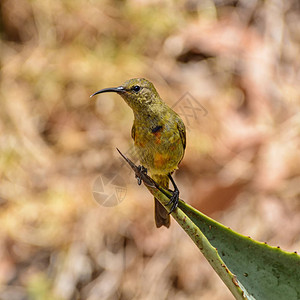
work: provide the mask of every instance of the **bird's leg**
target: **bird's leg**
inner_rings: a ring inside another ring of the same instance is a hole
[[[147,174],[147,168],[143,167],[145,166],[140,165],[136,168],[138,168],[138,173],[142,173]],[[142,181],[141,175],[140,177],[137,173],[135,176],[137,179],[138,186],[139,185],[141,185]]]
[[[173,190],[172,195],[168,204],[166,205],[168,205],[172,204],[169,214],[170,214],[177,208],[179,200],[179,190],[172,177],[170,173],[169,172],[168,176],[170,180],[171,181],[174,188],[174,192]]]

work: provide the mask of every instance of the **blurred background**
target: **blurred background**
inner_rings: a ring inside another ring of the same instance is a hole
[[[170,229],[155,229],[153,217],[153,199],[144,186],[138,186],[133,174],[120,158],[115,147],[135,159],[130,132],[133,119],[132,112],[118,95],[104,94],[90,100],[89,95],[102,88],[116,86],[133,77],[145,77],[154,83],[162,98],[182,116],[187,128],[187,152],[175,176],[183,200],[222,223],[243,234],[288,251],[300,250],[300,101],[300,5],[298,0],[235,1],[209,0],[156,1],[140,0],[117,1],[49,0],[40,1],[0,0],[0,43],[0,104],[0,300],[37,299],[177,299],[234,299],[192,242],[174,220]]]

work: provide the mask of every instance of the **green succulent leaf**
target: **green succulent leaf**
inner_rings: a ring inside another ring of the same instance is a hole
[[[259,242],[238,233],[212,219],[180,200],[178,207],[172,214],[173,217],[191,238],[213,268],[229,289],[236,299],[277,300],[300,300],[300,256],[296,253],[289,253],[282,250],[278,247],[272,247],[264,243]],[[144,173],[118,150],[134,171],[137,177],[141,179],[150,192],[170,211],[169,200],[171,193],[160,187],[148,176]]]
[[[178,209],[171,214],[196,244],[211,265],[230,290],[236,299],[277,300],[287,299],[292,300],[300,300],[300,256],[296,253],[289,253],[282,250],[278,247],[272,247],[264,243],[259,242],[238,233],[212,219],[180,200]],[[146,185],[152,194],[166,206],[169,200],[167,196],[169,192],[152,187]]]
[[[232,273],[236,275],[237,279],[246,291],[249,299],[280,300],[284,299],[295,300],[300,299],[300,256],[295,253],[289,253],[282,250],[278,247],[272,247],[266,244],[254,240],[249,237],[244,236],[230,229],[210,218],[183,202],[180,202],[179,207],[204,234],[215,249],[216,247],[220,256]]]

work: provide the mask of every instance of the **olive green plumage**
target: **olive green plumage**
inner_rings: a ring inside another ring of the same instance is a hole
[[[186,133],[184,124],[179,115],[175,112],[163,102],[152,83],[145,79],[137,78],[125,82],[123,85],[116,88],[110,88],[101,90],[92,95],[105,92],[117,92],[133,110],[134,116],[134,120],[131,135],[134,141],[134,144],[141,163],[148,171],[153,179],[164,188],[168,188],[169,184],[169,175],[177,168],[184,155],[186,144]],[[169,227],[170,223],[170,219],[168,213],[158,200],[155,199],[155,219],[157,228],[163,226]]]

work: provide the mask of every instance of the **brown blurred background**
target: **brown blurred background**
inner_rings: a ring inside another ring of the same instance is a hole
[[[101,88],[116,86],[133,77],[145,77],[153,82],[163,99],[181,115],[187,126],[187,152],[175,177],[183,199],[205,213],[241,233],[289,251],[300,250],[300,137],[300,58],[300,6],[298,0],[238,1],[135,1],[1,0],[0,49],[1,60],[0,99],[0,300],[36,299],[150,299],[234,299],[192,242],[174,221],[170,229],[156,229],[153,220],[153,199],[144,186],[137,186],[133,174],[120,159],[115,147],[134,158],[130,133],[133,117],[131,111],[118,95],[106,94],[91,100],[88,96]]]

